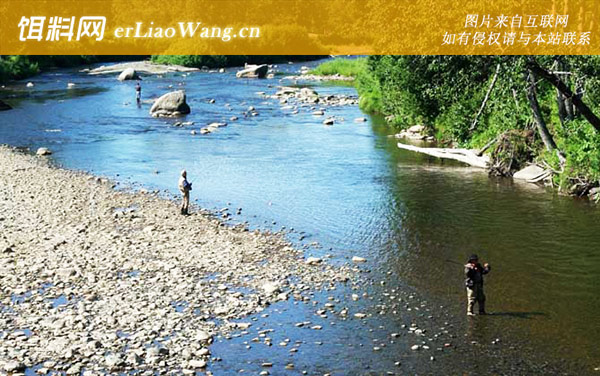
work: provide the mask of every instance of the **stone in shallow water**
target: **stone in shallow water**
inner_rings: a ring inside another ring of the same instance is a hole
[[[41,147],[37,149],[36,154],[41,156],[50,155],[52,154],[52,151],[50,149],[43,147]]]
[[[205,368],[207,364],[206,361],[202,360],[192,360],[189,362],[189,366],[193,368]]]
[[[550,174],[548,171],[536,165],[530,165],[521,170],[517,172],[513,175],[513,179],[523,180],[532,182],[541,179]]]

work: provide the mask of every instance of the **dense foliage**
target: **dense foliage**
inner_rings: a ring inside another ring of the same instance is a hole
[[[532,74],[531,63],[550,73],[558,72],[556,76],[598,116],[600,103],[600,56],[545,56],[536,58],[520,56],[372,56],[364,60],[335,61],[325,66],[317,68],[316,72],[331,74],[346,72],[358,78],[355,82],[361,98],[366,92],[366,99],[361,101],[361,108],[387,115],[391,124],[403,128],[416,124],[424,124],[440,142],[465,147],[480,148],[492,140],[496,145],[487,151],[498,158],[509,156],[514,159],[511,164],[499,159],[498,164],[505,164],[514,169],[534,160],[540,164],[549,166],[556,172],[555,181],[561,188],[580,195],[600,183],[600,132],[583,116],[570,99],[560,95],[558,90],[545,78]],[[539,109],[539,115],[543,122],[543,128],[535,117],[528,90],[532,87]],[[541,136],[544,126],[556,148],[547,145]]]

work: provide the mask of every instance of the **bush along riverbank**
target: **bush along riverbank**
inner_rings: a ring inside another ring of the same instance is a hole
[[[364,111],[384,114],[389,123],[401,129],[406,129],[416,125],[423,125],[427,133],[433,135],[441,144],[478,150],[491,156],[489,167],[490,174],[508,176],[530,164],[535,164],[548,173],[547,183],[558,188],[559,192],[579,196],[589,195],[600,201],[600,119],[596,110],[600,104],[600,56],[371,56],[357,59],[337,59],[323,64],[314,70],[315,74],[347,74],[357,78],[353,81],[360,97],[360,106]]]

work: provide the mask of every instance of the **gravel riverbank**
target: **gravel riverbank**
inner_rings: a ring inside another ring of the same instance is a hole
[[[83,173],[55,168],[44,158],[18,152],[8,147],[0,147],[0,372],[22,372],[28,367],[36,367],[38,374],[56,370],[68,374],[140,371],[147,373],[176,371],[186,373],[205,368],[212,361],[209,346],[214,336],[248,328],[252,322],[243,322],[244,318],[261,310],[271,302],[290,299],[305,300],[315,291],[330,288],[348,279],[352,270],[348,267],[334,267],[321,260],[304,257],[303,252],[293,247],[280,235],[227,226],[201,211],[187,217],[180,216],[177,204],[149,193],[136,193],[114,190],[112,182]]]

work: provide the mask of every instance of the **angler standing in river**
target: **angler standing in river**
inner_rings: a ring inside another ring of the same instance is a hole
[[[469,257],[467,264],[465,266],[465,276],[466,278],[465,283],[467,291],[467,297],[468,301],[467,306],[467,316],[474,316],[474,306],[476,302],[478,303],[479,313],[481,315],[486,315],[485,306],[485,296],[483,288],[483,275],[489,273],[491,269],[490,265],[485,262],[483,266],[479,263],[477,255],[474,254]]]
[[[141,85],[139,81],[136,84],[135,88],[136,94],[136,100],[138,104],[141,102]]]

